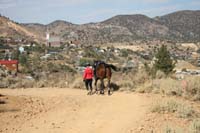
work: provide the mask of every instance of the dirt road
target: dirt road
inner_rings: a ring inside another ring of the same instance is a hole
[[[86,90],[66,89],[46,88],[40,89],[34,88],[36,89],[17,89],[13,90],[9,89],[0,90],[0,94],[5,95],[0,97],[1,101],[5,101],[6,103],[0,105],[0,132],[4,132],[37,133],[127,133],[136,132],[140,123],[145,117],[149,111],[150,106],[153,98],[144,95],[132,93],[120,92],[115,92],[112,96],[103,95],[94,95],[90,96],[86,95]]]

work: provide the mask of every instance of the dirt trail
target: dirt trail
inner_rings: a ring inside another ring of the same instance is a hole
[[[6,95],[0,98],[6,101],[6,104],[0,104],[0,132],[4,132],[43,133],[106,133],[104,132],[113,133],[127,133],[136,132],[140,123],[145,117],[149,111],[150,106],[153,99],[147,95],[142,95],[133,93],[117,92],[110,96],[104,95],[97,95],[87,96],[85,90],[67,89],[51,89],[45,88],[43,89],[27,89],[23,90],[19,89],[13,90],[10,89],[0,90],[0,94]]]

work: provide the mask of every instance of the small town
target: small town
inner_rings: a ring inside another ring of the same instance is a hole
[[[198,0],[184,1],[181,3],[177,0],[173,1],[169,0],[161,1],[152,0],[132,1],[91,1],[79,0],[69,1],[59,0],[56,2],[49,0],[36,1],[12,0],[7,1],[3,0],[0,3],[0,71],[0,133],[98,133],[200,133],[200,127],[200,27],[200,4]]]

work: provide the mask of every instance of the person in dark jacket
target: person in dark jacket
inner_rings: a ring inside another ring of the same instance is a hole
[[[83,80],[85,83],[86,88],[88,91],[90,87],[90,91],[92,92],[93,86],[92,88],[93,76],[93,70],[91,66],[89,65],[91,64],[87,64],[83,74]]]

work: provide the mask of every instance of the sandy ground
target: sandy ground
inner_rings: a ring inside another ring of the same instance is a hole
[[[132,133],[139,132],[142,130],[140,121],[144,121],[149,111],[149,108],[152,102],[152,97],[148,96],[149,95],[121,92],[114,92],[114,94],[110,96],[106,95],[96,95],[88,96],[86,90],[66,89],[46,88],[40,89],[34,88],[36,89],[6,89],[0,90],[0,94],[4,94],[0,98],[1,102],[0,107],[0,132],[11,133],[15,132],[26,133],[94,133]]]

